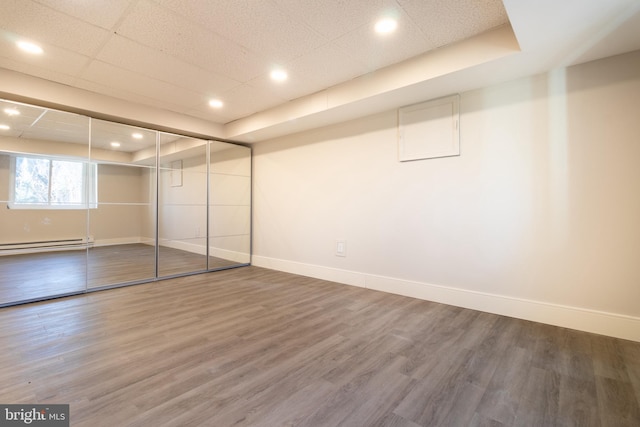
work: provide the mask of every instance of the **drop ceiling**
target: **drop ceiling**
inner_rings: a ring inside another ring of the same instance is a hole
[[[0,80],[0,95],[12,93],[10,78],[23,76],[83,94],[89,94],[216,126],[212,136],[251,142],[447,94],[576,63],[640,48],[640,36],[637,31],[639,11],[638,0],[574,0],[568,1],[479,0],[0,0],[0,77],[4,77],[5,87]],[[372,31],[376,20],[389,15],[398,20],[398,31],[382,36]],[[41,45],[45,53],[29,57],[14,47],[18,39],[28,39]],[[286,82],[276,83],[268,77],[274,67],[284,67],[290,76]],[[225,103],[221,109],[211,108],[207,102],[215,97]],[[102,111],[111,116],[130,116],[124,112]],[[40,98],[33,88],[29,98]],[[136,122],[154,122],[140,117]]]

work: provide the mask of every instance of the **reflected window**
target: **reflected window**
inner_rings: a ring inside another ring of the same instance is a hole
[[[11,200],[8,207],[15,209],[83,209],[97,207],[97,168],[95,164],[84,162],[32,156],[16,156],[12,158],[10,188]]]

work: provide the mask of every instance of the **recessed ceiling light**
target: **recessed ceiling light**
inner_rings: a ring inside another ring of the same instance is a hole
[[[209,105],[214,108],[222,108],[224,104],[223,103],[221,100],[217,99],[212,99],[209,101]]]
[[[2,124],[0,124],[0,130],[9,130],[10,128],[10,126]]]
[[[132,136],[134,139],[142,139],[143,137],[144,136],[140,133],[133,133]]]
[[[20,113],[17,109],[13,108],[5,108],[4,111],[7,115],[12,116],[19,115]]]
[[[282,82],[280,81],[285,81],[288,77],[288,75],[286,71],[282,69],[276,69],[271,72],[270,77],[275,81]]]
[[[122,145],[118,142],[112,142],[110,143],[111,147],[112,147],[116,148],[121,146]]]
[[[390,18],[384,18],[380,20],[375,24],[375,32],[382,34],[386,34],[391,33],[396,30],[397,26],[397,20]]]
[[[25,41],[17,41],[17,46],[22,50],[28,53],[35,54],[41,54],[43,53],[43,49],[39,46],[33,43]]]

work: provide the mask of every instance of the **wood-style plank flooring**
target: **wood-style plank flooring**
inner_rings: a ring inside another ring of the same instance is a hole
[[[0,256],[0,304],[84,291],[86,287],[91,288],[138,281],[152,280],[155,276],[155,246],[142,244],[118,245],[93,247],[88,250],[73,250],[14,255]],[[169,276],[207,269],[207,258],[203,255],[161,246],[159,250],[159,276]],[[237,262],[209,256],[209,268],[213,269],[231,267]]]
[[[72,426],[490,426],[640,426],[640,343],[611,338],[252,267],[180,278],[21,306],[0,309],[0,403],[70,403]]]

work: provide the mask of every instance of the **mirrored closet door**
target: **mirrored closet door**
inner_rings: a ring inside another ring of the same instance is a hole
[[[206,247],[207,223],[207,141],[165,133],[160,133],[159,142],[158,219],[158,277],[169,277],[193,272],[206,271],[207,267]]]
[[[156,154],[157,132],[101,120],[93,119],[91,123],[91,144],[90,157],[97,173],[97,203],[89,208],[89,228],[88,271],[87,284],[90,289],[113,285],[146,281],[156,278]]]
[[[0,100],[0,306],[152,281],[159,279],[241,266],[250,264],[251,234],[251,152],[249,148],[221,141],[210,141],[136,127],[40,107]]]
[[[210,141],[209,195],[209,269],[212,270],[250,263],[251,237],[251,151],[248,147],[217,141]]]
[[[90,119],[86,117],[44,108],[0,100],[0,305],[80,292],[86,287],[87,209],[95,203],[95,169],[88,160]]]

